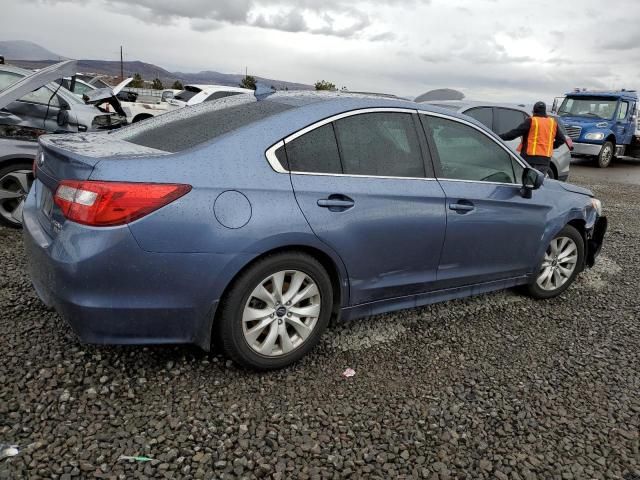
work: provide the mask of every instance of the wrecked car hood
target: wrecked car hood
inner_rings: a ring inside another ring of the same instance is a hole
[[[0,108],[4,108],[11,103],[47,84],[61,78],[75,75],[77,68],[77,62],[74,60],[68,60],[50,66],[33,73],[24,77],[0,91]]]
[[[93,104],[116,96],[124,87],[130,83],[134,79],[130,77],[114,87],[110,87],[98,88],[94,90],[84,93],[83,98],[86,103]]]
[[[126,117],[126,114],[117,96],[120,91],[133,80],[133,78],[129,78],[114,87],[109,87],[101,88],[86,92],[83,95],[83,99],[86,104],[98,106],[98,107],[102,104],[108,104],[119,114]]]

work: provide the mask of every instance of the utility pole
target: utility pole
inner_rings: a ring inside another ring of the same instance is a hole
[[[124,80],[124,76],[123,61],[123,48],[124,47],[120,46],[120,63],[121,77],[121,81]]]

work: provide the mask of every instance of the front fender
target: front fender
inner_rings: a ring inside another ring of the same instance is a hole
[[[542,261],[547,247],[553,238],[567,225],[573,222],[578,221],[584,223],[584,230],[581,232],[585,243],[585,254],[588,244],[588,237],[587,232],[593,231],[597,216],[596,211],[592,208],[580,208],[574,207],[562,215],[555,216],[547,225],[541,240],[540,246],[536,256],[536,261],[531,270],[534,276],[538,267]],[[579,269],[584,270],[584,264]]]

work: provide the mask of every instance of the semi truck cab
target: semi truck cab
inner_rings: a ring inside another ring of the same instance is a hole
[[[616,156],[632,156],[640,158],[640,130],[638,124],[638,96],[635,90],[601,91],[578,90],[566,94],[558,108],[558,101],[554,102],[553,109],[558,115],[574,144],[573,157],[592,157],[596,160],[599,167],[604,168],[609,166]]]

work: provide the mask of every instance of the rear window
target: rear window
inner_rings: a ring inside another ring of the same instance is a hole
[[[187,87],[183,90],[174,96],[174,98],[178,100],[185,101],[185,102],[189,100],[194,96],[202,91],[201,89],[194,87]]]
[[[267,100],[259,101],[232,101],[239,96],[222,99],[218,102],[209,102],[192,107],[188,107],[168,113],[154,119],[149,119],[137,129],[135,124],[122,130],[115,135],[125,140],[138,145],[174,153],[182,151],[211,140],[242,127],[292,108],[292,106]]]

